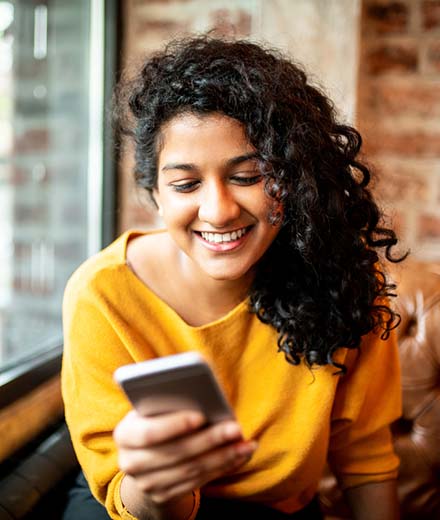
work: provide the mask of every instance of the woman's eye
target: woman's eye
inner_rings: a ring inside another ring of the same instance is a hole
[[[235,176],[231,177],[231,179],[234,183],[242,185],[250,185],[255,184],[261,181],[262,177],[261,173],[256,175],[243,177],[239,176]]]
[[[180,184],[174,183],[170,184],[173,190],[174,190],[178,192],[190,192],[197,188],[198,182],[199,181],[188,181],[190,182],[186,182],[178,183]]]

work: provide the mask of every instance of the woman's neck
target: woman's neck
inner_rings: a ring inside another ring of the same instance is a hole
[[[252,272],[237,280],[221,280],[210,277],[202,270],[171,241],[166,232],[153,235],[145,235],[131,240],[127,247],[127,262],[135,275],[180,316],[188,324],[194,326],[200,326],[217,320],[224,316],[240,303],[247,298],[254,276]]]
[[[198,269],[187,256],[186,258],[179,258],[180,275],[178,284],[181,296],[196,312],[192,319],[185,319],[195,325],[200,325],[214,321],[225,315],[247,298],[254,276],[251,271],[244,277],[242,277],[238,280],[223,280],[215,279],[198,270]],[[195,324],[195,320],[200,323]]]

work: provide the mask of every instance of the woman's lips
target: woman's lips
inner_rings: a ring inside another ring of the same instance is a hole
[[[225,252],[234,250],[242,245],[246,240],[251,230],[252,226],[248,226],[248,227],[225,233],[219,233],[203,232],[205,236],[202,236],[202,232],[195,232],[196,235],[201,242],[207,249],[218,252]],[[238,237],[234,239],[235,235]]]

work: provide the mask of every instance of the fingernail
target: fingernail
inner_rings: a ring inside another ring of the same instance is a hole
[[[236,447],[237,454],[241,456],[245,456],[250,455],[254,452],[257,447],[257,442],[253,441],[250,442],[245,444],[241,444]]]
[[[224,431],[223,432],[226,439],[234,439],[240,436],[242,432],[241,433],[241,429],[237,423],[230,423],[224,427]]]
[[[205,419],[203,415],[197,412],[193,413],[192,413],[189,418],[191,426],[194,428],[201,426],[205,421]]]

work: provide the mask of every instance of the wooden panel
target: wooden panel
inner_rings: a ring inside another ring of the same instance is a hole
[[[13,453],[30,441],[47,427],[61,418],[63,414],[63,404],[61,394],[60,379],[59,374],[41,385],[24,397],[16,401],[4,409],[0,410],[0,462],[4,460]]]

